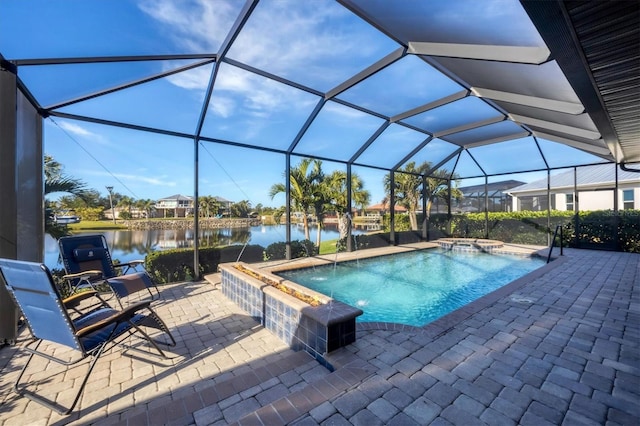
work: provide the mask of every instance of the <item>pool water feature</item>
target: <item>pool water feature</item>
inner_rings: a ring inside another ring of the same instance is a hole
[[[546,261],[539,257],[531,257],[477,253],[453,253],[439,248],[339,263],[335,265],[278,272],[280,276],[363,310],[364,314],[358,318],[358,322],[389,322],[417,326],[423,326],[499,288],[544,265]]]

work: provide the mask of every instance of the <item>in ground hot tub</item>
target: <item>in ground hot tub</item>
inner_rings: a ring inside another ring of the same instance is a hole
[[[485,239],[463,238],[441,238],[435,242],[442,248],[449,251],[460,252],[485,252],[490,253],[497,249],[500,249],[504,247],[504,243],[501,241]]]

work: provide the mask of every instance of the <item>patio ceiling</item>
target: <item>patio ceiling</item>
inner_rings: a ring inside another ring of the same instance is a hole
[[[265,0],[230,3],[220,10],[216,27],[203,28],[197,36],[188,32],[189,25],[165,19],[164,33],[173,38],[182,38],[183,51],[151,42],[128,46],[115,32],[119,25],[135,36],[137,22],[106,22],[114,32],[112,45],[94,43],[91,25],[79,25],[64,44],[35,46],[17,43],[26,25],[13,33],[13,43],[2,33],[0,47],[5,67],[16,67],[21,87],[45,115],[98,123],[180,137],[395,171],[410,161],[429,161],[434,169],[442,167],[464,178],[552,168],[554,155],[576,156],[583,163],[610,161],[631,163],[640,161],[640,9],[638,2],[615,2],[486,0],[391,1],[379,0],[340,0],[336,2],[277,2]],[[289,13],[305,17],[310,25],[331,23],[331,33],[315,41],[296,38],[306,30],[290,26]],[[259,135],[247,135],[228,123],[230,119],[250,121],[262,130]],[[273,106],[269,116],[253,113],[250,106],[258,102]],[[172,85],[172,92],[162,99],[155,95],[158,84]],[[246,108],[231,110],[231,94],[241,97]],[[24,6],[31,17],[47,13],[48,8]],[[239,81],[251,89],[242,93],[236,89]],[[21,16],[2,16],[5,22],[20,20]],[[67,22],[52,23],[52,32],[60,29]],[[61,8],[75,7],[63,2],[50,2]],[[289,52],[277,48],[284,42],[292,47]],[[152,108],[152,117],[135,113]],[[91,21],[92,8],[87,8],[87,21]]]

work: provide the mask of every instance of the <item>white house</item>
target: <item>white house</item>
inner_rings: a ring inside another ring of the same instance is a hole
[[[640,173],[631,172],[618,169],[618,187],[616,195],[615,179],[616,165],[612,164],[603,164],[577,168],[577,174],[573,168],[561,173],[551,174],[550,184],[549,199],[547,197],[547,182],[546,178],[515,187],[505,192],[512,196],[513,211],[531,210],[535,211],[546,210],[550,201],[552,210],[571,211],[577,210],[581,211],[614,210],[614,197],[618,196],[618,209],[640,209]]]
[[[155,210],[163,212],[163,217],[167,217],[167,212],[172,211],[173,217],[185,217],[192,214],[195,208],[193,198],[194,197],[178,194],[157,200],[155,206]],[[225,212],[229,212],[231,206],[234,202],[218,196],[212,197],[216,200]]]
[[[157,200],[155,206],[155,210],[163,212],[163,217],[167,217],[167,211],[173,211],[173,217],[185,217],[193,211],[194,206],[193,197],[177,194],[175,195]]]

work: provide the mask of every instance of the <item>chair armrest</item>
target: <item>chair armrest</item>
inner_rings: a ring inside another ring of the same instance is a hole
[[[93,290],[83,291],[84,292],[77,293],[62,300],[63,305],[68,309],[78,306],[82,301],[87,299],[91,297],[98,297],[98,292]]]
[[[130,305],[120,311],[116,311],[108,317],[82,328],[76,331],[75,335],[79,338],[83,337],[93,332],[101,329],[111,324],[119,324],[132,318],[138,311],[149,308],[151,301],[147,301],[145,302],[141,302]]]
[[[102,277],[103,273],[99,270],[86,270],[88,271],[78,272],[80,273],[69,274],[63,275],[63,279],[73,279],[77,278],[86,279]]]
[[[126,268],[125,273],[131,268],[131,269],[136,270],[137,267],[144,264],[145,260],[136,259],[138,260],[133,260],[126,262],[122,262],[117,264],[113,264],[114,269],[115,268]]]
[[[119,264],[121,265],[125,265],[134,267],[138,265],[144,264],[145,261],[141,259],[135,259],[137,260],[132,260],[127,262],[121,263]]]

